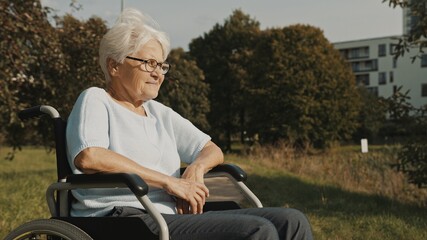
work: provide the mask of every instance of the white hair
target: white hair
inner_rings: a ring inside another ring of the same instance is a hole
[[[139,10],[128,8],[123,10],[116,22],[103,37],[100,43],[99,56],[100,65],[105,77],[107,84],[111,81],[111,78],[108,69],[107,62],[109,58],[119,63],[123,63],[126,56],[131,55],[139,51],[142,46],[151,40],[157,40],[161,45],[163,52],[163,60],[166,60],[170,50],[170,43],[169,38],[165,32],[161,31],[158,24],[150,17],[141,13]]]

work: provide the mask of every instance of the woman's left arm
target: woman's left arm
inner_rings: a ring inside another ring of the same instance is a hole
[[[204,184],[204,174],[206,173],[214,167],[224,162],[224,157],[221,150],[216,144],[209,140],[205,145],[195,160],[191,164],[187,166],[185,171],[181,177],[187,179],[198,182]],[[177,199],[177,210],[179,214],[187,214],[192,212],[187,202],[181,199]],[[204,201],[202,206],[198,206],[197,213],[203,213],[203,206],[205,203]]]
[[[214,167],[224,162],[224,157],[222,152],[220,148],[216,144],[211,141],[208,141],[200,152],[196,159],[188,166],[182,176],[182,178],[191,179],[197,182],[203,183],[204,182],[203,178],[205,173],[206,173]]]

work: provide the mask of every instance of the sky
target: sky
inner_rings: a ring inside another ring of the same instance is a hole
[[[139,0],[75,0],[82,5],[82,9],[76,11],[69,7],[71,0],[41,0],[43,6],[48,6],[56,10],[58,15],[71,14],[79,20],[86,20],[93,16],[102,17],[109,27],[114,23],[120,13],[123,1],[124,7],[136,8],[155,19],[163,30],[168,33],[171,40],[172,48],[181,47],[186,51],[191,40],[209,32],[216,23],[222,24],[231,15],[234,10],[239,9],[260,23],[262,29],[277,27],[281,28],[294,24],[306,24],[320,28],[331,43],[397,35],[402,34],[402,9],[389,7],[388,2],[382,4],[382,0],[153,0],[149,1]]]

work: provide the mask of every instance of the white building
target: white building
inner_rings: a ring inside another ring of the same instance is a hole
[[[412,57],[418,54],[419,48],[413,49],[402,57],[395,60],[393,54],[394,45],[398,42],[398,36],[385,37],[350,41],[334,43],[335,48],[339,50],[345,59],[350,63],[356,78],[357,84],[363,85],[369,90],[377,96],[381,96],[386,98],[391,96],[398,87],[402,87],[401,91],[405,92],[409,89],[410,103],[415,107],[419,107],[427,104],[427,54],[423,55],[421,59],[419,57],[412,63]]]
[[[400,36],[388,36],[384,37],[333,43],[335,47],[339,50],[344,58],[350,63],[356,78],[357,83],[364,86],[377,96],[390,97],[397,88],[402,87],[401,92],[405,92],[409,89],[410,103],[415,107],[420,107],[427,104],[427,54],[423,54],[421,58],[417,58],[412,62],[412,57],[416,56],[419,52],[419,48],[413,48],[403,56],[401,56],[395,61],[393,54],[394,45],[398,43]],[[403,20],[403,32],[407,33],[415,20],[410,14],[407,9],[404,9]]]

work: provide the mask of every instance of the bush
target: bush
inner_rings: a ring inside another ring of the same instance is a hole
[[[421,188],[423,187],[427,187],[427,142],[424,138],[423,140],[410,142],[404,145],[398,155],[399,163],[395,165],[398,171],[404,172],[408,177],[409,182],[416,185]]]

